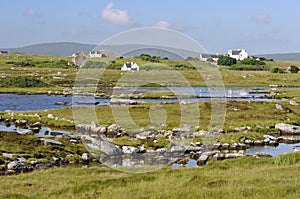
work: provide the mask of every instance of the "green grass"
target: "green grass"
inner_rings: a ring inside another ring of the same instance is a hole
[[[61,128],[65,127],[72,128],[75,124],[64,120],[55,120],[47,118],[47,114],[51,114],[55,117],[71,120],[79,120],[82,122],[91,123],[91,111],[95,113],[98,124],[103,124],[108,125],[116,123],[120,124],[124,129],[139,131],[140,127],[149,128],[154,126],[158,129],[170,129],[177,128],[185,124],[190,125],[193,127],[200,126],[200,129],[209,130],[212,116],[211,112],[212,102],[200,102],[197,104],[192,104],[184,105],[185,109],[182,109],[183,105],[176,103],[167,104],[147,103],[140,105],[134,105],[127,107],[121,106],[113,112],[111,106],[96,106],[95,110],[90,107],[82,107],[58,109],[54,109],[42,111],[31,111],[15,113],[15,118],[27,119],[32,122],[39,121],[39,118],[29,116],[38,113],[41,117],[41,122],[47,125]],[[221,117],[221,113],[213,115],[221,120],[225,118],[225,124],[223,128],[226,132],[235,132],[233,128],[248,126],[252,128],[247,132],[260,132],[264,133],[269,131],[273,131],[276,123],[281,123],[300,124],[300,107],[290,105],[288,101],[264,102],[232,101],[227,101],[225,105],[226,109],[224,118]],[[128,115],[121,115],[128,108],[130,117],[135,124],[127,123]],[[275,103],[283,105],[284,110],[276,110]],[[6,113],[2,115],[6,118],[11,118],[10,114]],[[224,102],[214,101],[216,107]],[[286,111],[291,109],[291,113]],[[149,116],[152,114],[154,117]],[[164,123],[164,117],[166,120]]]
[[[62,168],[45,170],[16,176],[4,176],[0,177],[0,198],[105,198],[123,199],[132,198],[256,198],[299,198],[300,194],[300,181],[298,173],[300,166],[299,158],[300,153],[295,153],[296,161],[292,164],[279,164],[274,163],[274,159],[258,159],[246,157],[235,160],[229,160],[218,162],[213,162],[202,168],[180,169],[171,169],[167,168],[154,172],[137,174],[125,173],[107,168]],[[285,155],[280,158],[286,158],[291,155]]]

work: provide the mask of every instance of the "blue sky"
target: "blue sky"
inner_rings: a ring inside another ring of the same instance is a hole
[[[225,53],[227,49],[246,48],[250,54],[283,52],[300,52],[300,8],[300,1],[296,0],[216,0],[212,1],[204,0],[153,0],[149,1],[133,0],[88,0],[84,1],[72,0],[2,0],[0,9],[1,24],[0,39],[0,47],[18,47],[33,44],[49,42],[75,42],[93,44],[97,44],[112,35],[131,28],[155,26],[174,29],[190,36],[206,48],[210,52]]]

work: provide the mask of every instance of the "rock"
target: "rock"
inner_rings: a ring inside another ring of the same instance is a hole
[[[254,146],[263,146],[264,145],[264,141],[260,140],[255,140],[254,142]]]
[[[7,169],[8,170],[10,170],[18,172],[23,172],[27,170],[27,168],[25,162],[21,161],[14,161],[9,163],[8,162]]]
[[[89,162],[90,161],[90,157],[88,153],[83,153],[81,157],[84,162]]]
[[[172,146],[170,150],[171,153],[185,153],[186,151],[186,147],[181,145],[174,145],[176,146]]]
[[[27,120],[19,120],[19,119],[15,121],[15,127],[18,128],[25,128],[27,124]]]
[[[293,147],[294,151],[296,152],[300,151],[300,146],[297,146]]]
[[[230,145],[228,143],[224,143],[224,145],[223,143],[220,149],[221,150],[228,150]]]
[[[107,129],[106,136],[109,137],[115,137],[119,134],[117,133],[121,133],[121,127],[117,124],[114,124],[110,125]]]
[[[293,125],[282,123],[278,123],[280,124],[276,124],[275,127],[275,128],[279,129],[282,133],[291,134],[300,135],[300,126]]]
[[[10,158],[14,158],[12,157],[16,154],[10,153],[2,153],[2,156],[5,157]]]
[[[31,135],[35,133],[32,131],[33,130],[28,129],[18,129],[17,132],[18,134],[23,135]]]
[[[56,118],[52,115],[54,114],[49,114],[48,113],[47,118],[52,119]]]
[[[298,143],[300,142],[300,138],[298,137],[299,138],[295,137],[278,137],[278,142],[289,144],[293,144]]]
[[[217,153],[211,158],[214,160],[224,160],[225,158],[225,154],[221,153]]]
[[[122,149],[123,153],[128,154],[136,153],[140,153],[140,150],[138,148],[130,146],[122,146]]]
[[[239,153],[229,153],[225,154],[225,159],[231,159],[241,157],[245,156],[244,155]]]
[[[109,155],[118,155],[122,153],[122,151],[120,147],[113,144],[113,143],[106,141],[101,141],[100,146],[100,150],[106,154]]]
[[[255,156],[260,158],[265,157],[273,157],[269,154],[261,152],[257,152],[256,154],[255,152]]]
[[[45,145],[52,145],[63,146],[63,144],[61,142],[54,140],[49,139],[41,138],[41,141],[43,141]]]
[[[231,144],[229,147],[229,150],[237,150],[239,146],[237,143],[233,143],[235,144]]]
[[[276,109],[279,110],[283,110],[283,109],[282,105],[279,104],[275,104]]]
[[[197,161],[197,165],[200,166],[204,166],[206,164],[209,157],[207,155],[203,154],[201,154],[201,155]]]
[[[36,122],[32,124],[30,124],[30,128],[33,128],[31,129],[36,128],[41,129],[42,124],[40,123],[42,122]]]
[[[300,105],[296,102],[292,100],[291,101],[290,99],[289,104],[294,106],[298,106]]]

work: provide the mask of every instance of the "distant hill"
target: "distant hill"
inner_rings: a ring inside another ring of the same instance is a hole
[[[148,54],[154,56],[167,57],[170,59],[184,59],[188,57],[199,57],[200,52],[195,52],[183,49],[178,49],[165,47],[162,49],[161,47],[140,45],[135,44],[131,45],[110,45],[108,46],[104,45],[99,47],[98,49],[96,45],[67,42],[62,42],[58,43],[47,43],[31,45],[19,48],[15,48],[3,49],[9,51],[9,53],[18,52],[26,54],[34,54],[54,56],[69,56],[76,52],[81,51],[87,54],[92,50],[105,50],[110,53],[121,56],[128,57],[137,56],[143,53]]]
[[[81,51],[87,53],[97,45],[82,44],[67,42],[60,42],[58,43],[47,43],[31,45],[19,48],[11,48],[7,49],[10,53],[14,52],[18,52],[26,54],[36,54],[54,56],[69,56],[73,54],[74,52]]]
[[[300,60],[300,53],[279,53],[277,54],[270,54],[254,55],[257,57],[264,57],[268,59],[272,59],[281,61],[292,60]]]

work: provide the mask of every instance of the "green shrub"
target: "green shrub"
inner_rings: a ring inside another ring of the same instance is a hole
[[[253,58],[247,58],[245,59],[240,61],[239,64],[242,65],[266,65],[265,62],[258,60],[257,60]]]
[[[275,67],[276,68],[272,68],[271,71],[273,73],[285,73],[285,70],[281,68]]]
[[[296,66],[292,65],[293,66],[290,66],[288,70],[290,71],[288,72],[294,73],[298,73],[300,69]]]
[[[226,56],[221,56],[218,60],[217,64],[220,65],[227,66],[231,66],[237,63],[237,60],[234,58],[233,58]]]
[[[46,87],[50,86],[48,84],[44,82],[39,79],[38,79],[31,77],[14,77],[10,78],[2,79],[0,81],[0,87],[18,87],[22,88],[31,87]]]

